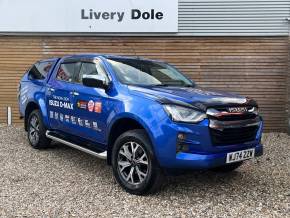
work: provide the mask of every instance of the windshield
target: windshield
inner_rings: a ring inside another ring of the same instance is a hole
[[[145,60],[132,59],[116,58],[109,58],[108,61],[111,65],[115,72],[118,78],[122,83],[130,85],[156,86],[194,86],[193,82],[188,79],[179,72],[174,68],[169,65],[164,63],[156,62]]]

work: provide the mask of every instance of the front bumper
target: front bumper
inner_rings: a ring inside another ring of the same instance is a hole
[[[173,161],[171,166],[169,166],[170,168],[197,169],[208,169],[217,167],[225,165],[226,163],[227,152],[218,153],[212,154],[195,154],[179,152],[176,156],[176,157],[175,161]],[[255,157],[261,156],[263,153],[263,144],[259,144],[254,147],[254,149],[255,147]],[[253,148],[253,147],[249,147],[249,148]],[[243,150],[245,149],[240,149]]]
[[[209,127],[209,120],[205,120],[198,124],[180,124],[164,123],[162,130],[163,134],[159,134],[154,144],[156,156],[161,167],[175,169],[208,169],[226,165],[226,160],[227,154],[232,152],[255,148],[255,157],[261,156],[263,153],[263,145],[261,144],[261,140],[263,125],[263,120],[260,121],[258,130],[254,141],[238,144],[214,146],[212,143]],[[188,151],[177,151],[177,139],[180,132],[186,135],[186,140],[182,142],[188,145]]]

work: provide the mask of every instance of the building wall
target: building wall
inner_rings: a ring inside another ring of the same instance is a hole
[[[287,113],[288,118],[287,121],[288,129],[287,131],[290,136],[290,22],[289,24],[289,30],[288,47],[288,68],[287,83],[286,81],[287,87],[287,103],[286,101]]]
[[[287,17],[290,17],[290,0],[207,0],[179,0],[179,28],[178,35],[205,36],[287,36],[288,34]]]
[[[90,37],[24,36],[1,36],[0,41],[0,123],[6,122],[6,106],[13,106],[13,121],[19,124],[17,104],[17,84],[24,72],[31,64],[40,59],[68,54],[85,53],[91,52],[96,53],[110,53],[124,55],[137,55],[147,58],[160,59],[172,63],[203,87],[229,91],[252,97],[256,99],[260,105],[262,113],[265,119],[265,127],[267,131],[287,131],[287,115],[286,111],[287,91],[288,53],[288,37],[165,37]]]

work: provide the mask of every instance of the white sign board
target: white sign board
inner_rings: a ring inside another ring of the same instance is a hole
[[[38,32],[67,33],[86,33],[90,32],[95,33],[131,33],[178,32],[178,0],[0,0],[0,32]]]

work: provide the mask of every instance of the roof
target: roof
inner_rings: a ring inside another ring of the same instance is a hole
[[[96,58],[101,57],[108,59],[126,59],[137,60],[141,60],[154,61],[159,62],[161,61],[146,59],[141,57],[135,56],[124,56],[108,54],[100,54],[91,53],[87,54],[81,54],[66,56],[63,57],[64,62],[68,62],[82,60],[88,59],[92,59]]]
[[[53,62],[58,60],[60,58],[47,58],[49,59],[44,59],[37,61],[37,63],[46,62]]]

